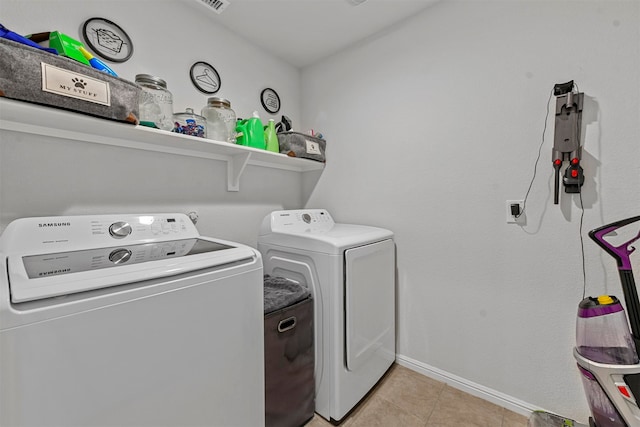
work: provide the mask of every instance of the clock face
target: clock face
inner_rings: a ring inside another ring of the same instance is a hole
[[[131,40],[127,34],[123,29],[113,22],[103,18],[91,18],[84,23],[82,33],[84,40],[91,50],[104,59],[114,62],[125,62],[133,55],[133,45]]]
[[[190,78],[195,87],[200,91],[206,94],[214,94],[221,88],[221,80],[219,75],[213,66],[205,62],[200,61],[193,64],[190,70]]]
[[[261,102],[264,109],[268,112],[273,114],[277,113],[280,109],[280,99],[278,95],[272,88],[267,88],[262,91],[261,96]]]

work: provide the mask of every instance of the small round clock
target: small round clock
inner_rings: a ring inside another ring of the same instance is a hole
[[[119,26],[113,22],[104,18],[94,17],[84,22],[82,30],[82,35],[84,40],[91,50],[104,59],[118,63],[127,61],[133,55],[133,45],[131,40],[127,33]]]

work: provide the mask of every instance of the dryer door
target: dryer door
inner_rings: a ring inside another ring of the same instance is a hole
[[[345,324],[347,369],[351,371],[357,370],[373,357],[393,360],[395,356],[395,253],[393,240],[389,239],[377,243],[349,249],[345,251]]]

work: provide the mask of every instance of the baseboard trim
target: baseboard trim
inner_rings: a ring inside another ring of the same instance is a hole
[[[529,417],[533,411],[542,409],[533,405],[492,389],[470,381],[458,376],[402,355],[396,354],[396,363],[407,368],[431,378],[445,383],[450,386],[472,395],[483,399],[514,412],[524,416]]]

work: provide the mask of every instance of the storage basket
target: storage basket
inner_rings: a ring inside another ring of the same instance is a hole
[[[265,312],[264,323],[265,371],[265,427],[298,427],[308,422],[313,416],[315,408],[315,388],[314,369],[315,365],[314,330],[313,322],[314,314],[313,299],[309,291],[300,284],[281,277],[273,277],[266,275],[264,279]]]
[[[55,55],[23,44],[0,38],[0,96],[54,107],[133,124],[137,124],[139,119],[139,94],[141,89],[134,83],[121,78],[112,76],[65,57]]]
[[[290,131],[277,133],[280,150],[280,153],[284,153],[291,157],[298,157],[323,162],[327,161],[325,160],[326,140],[298,132]]]

